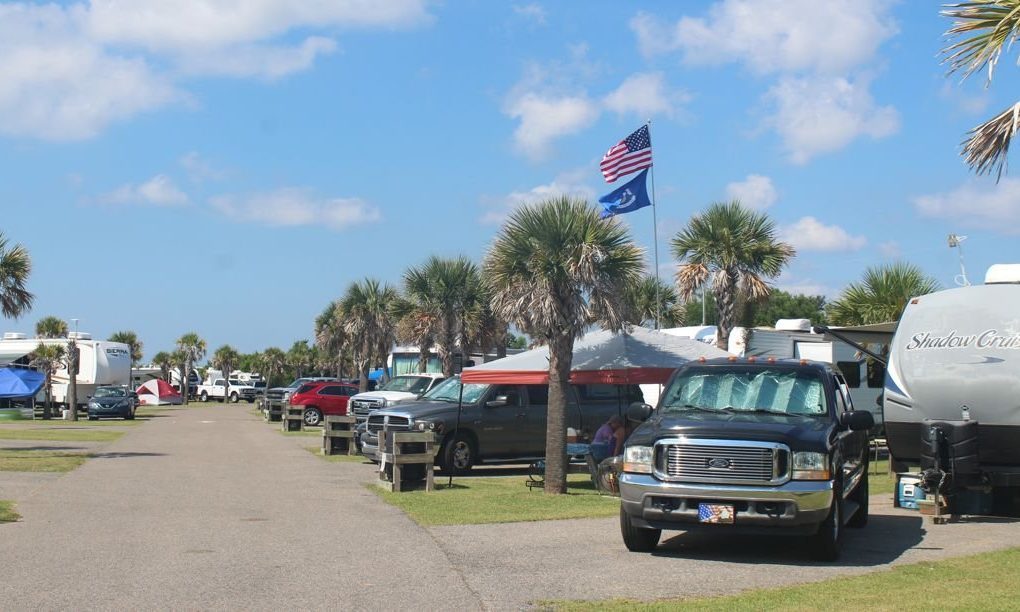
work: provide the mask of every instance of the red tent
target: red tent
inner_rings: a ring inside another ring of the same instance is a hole
[[[140,385],[136,391],[139,397],[140,404],[145,405],[178,405],[182,404],[182,397],[175,389],[162,379],[152,379]]]

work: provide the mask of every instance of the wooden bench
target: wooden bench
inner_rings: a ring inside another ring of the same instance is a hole
[[[356,431],[355,430],[356,420],[354,416],[327,415],[324,419],[323,426],[323,432],[322,455],[338,455],[342,454],[351,455],[357,454],[357,448],[355,442]]]
[[[392,466],[392,477],[389,481],[389,489],[398,493],[402,490],[403,472],[405,466],[414,465],[419,465],[424,467],[425,487],[426,492],[434,490],[434,479],[433,475],[435,434],[431,431],[421,432],[393,432],[379,431],[380,478],[382,482],[387,482],[386,465]],[[407,449],[404,446],[410,444],[424,445],[422,451]],[[386,452],[388,438],[392,438],[392,452]]]
[[[284,405],[282,413],[282,431],[287,432],[297,432],[302,430],[303,426],[303,415],[304,409],[300,406],[291,406],[289,403]]]

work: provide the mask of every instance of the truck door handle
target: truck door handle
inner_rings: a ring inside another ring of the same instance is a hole
[[[527,416],[527,414],[523,412],[519,413],[518,413],[515,415],[519,418],[523,418]]]

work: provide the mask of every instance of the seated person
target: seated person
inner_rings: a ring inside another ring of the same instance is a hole
[[[623,419],[618,415],[614,415],[597,430],[591,444],[590,451],[596,464],[611,456],[616,456],[622,453],[623,445],[626,435]]]

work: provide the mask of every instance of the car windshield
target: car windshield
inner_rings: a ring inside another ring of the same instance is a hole
[[[306,383],[309,380],[305,378],[299,378],[294,381],[285,388],[296,389]]]
[[[112,387],[98,387],[93,396],[97,398],[108,397],[125,397],[126,393],[125,389]]]
[[[422,393],[427,387],[432,378],[413,376],[397,376],[381,387],[380,390],[387,391],[407,392],[417,394]]]
[[[827,414],[822,379],[812,372],[777,369],[753,369],[739,370],[715,368],[692,368],[673,380],[664,393],[660,408],[664,414],[693,411],[709,411],[806,416],[818,416]]]
[[[461,385],[459,378],[449,378],[444,381],[435,387],[423,396],[424,399],[457,403],[462,398],[463,403],[468,404],[477,402],[490,385],[484,384],[469,384],[463,385],[463,394],[461,398]]]
[[[300,394],[307,393],[318,385],[314,384],[304,384],[299,387],[295,393],[295,395]]]

